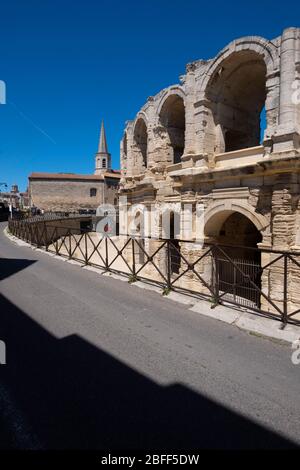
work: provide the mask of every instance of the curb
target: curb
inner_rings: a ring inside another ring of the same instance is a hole
[[[300,327],[295,325],[287,325],[282,330],[282,324],[278,321],[261,316],[257,316],[246,311],[239,311],[226,306],[220,305],[212,309],[208,301],[195,299],[187,295],[175,292],[170,292],[167,296],[162,296],[162,292],[160,288],[139,280],[131,285],[145,290],[149,290],[158,293],[164,298],[185,305],[189,311],[214,319],[248,332],[260,337],[291,344],[300,339]],[[32,250],[40,252],[59,260],[81,267],[81,268],[95,273],[102,276],[109,277],[124,282],[128,282],[127,278],[116,273],[104,272],[102,270],[92,266],[86,266],[79,262],[74,260],[70,260],[38,248],[36,248],[12,235],[8,231],[8,227],[6,227],[3,232],[8,239],[19,246],[31,248]]]

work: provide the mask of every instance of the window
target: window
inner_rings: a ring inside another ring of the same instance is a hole
[[[106,160],[104,157],[102,160],[102,168],[106,168]]]
[[[91,188],[90,191],[90,197],[95,197],[97,194],[97,189],[95,188]]]

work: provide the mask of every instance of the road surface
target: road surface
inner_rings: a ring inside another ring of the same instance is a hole
[[[26,247],[19,247],[3,235],[4,222],[0,227],[0,272],[1,276],[0,339],[6,341],[7,365],[0,365],[1,447],[25,449],[79,448],[84,449],[128,449],[265,448],[280,448],[300,446],[300,431],[299,367],[291,363],[291,347],[251,335],[244,331],[189,311],[187,307],[162,297],[158,294],[118,280],[103,276]]]

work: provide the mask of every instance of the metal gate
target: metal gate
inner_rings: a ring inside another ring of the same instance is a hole
[[[236,259],[232,258],[228,259],[218,253],[214,258],[215,260],[215,280],[219,293],[220,298],[248,307],[260,308],[260,291],[253,286],[253,282],[260,290],[261,286],[261,265],[259,261],[252,259]]]

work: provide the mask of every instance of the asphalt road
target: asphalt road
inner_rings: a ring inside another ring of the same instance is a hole
[[[0,320],[0,339],[5,341],[7,350],[7,365],[0,365],[1,448],[42,449],[62,448],[105,449],[121,449],[270,448],[282,448],[300,446],[300,413],[299,384],[300,367],[292,364],[290,347],[248,334],[233,327],[189,311],[187,307],[125,282],[105,277],[24,247],[18,247],[3,235],[4,224],[0,224],[0,277],[1,281]]]

